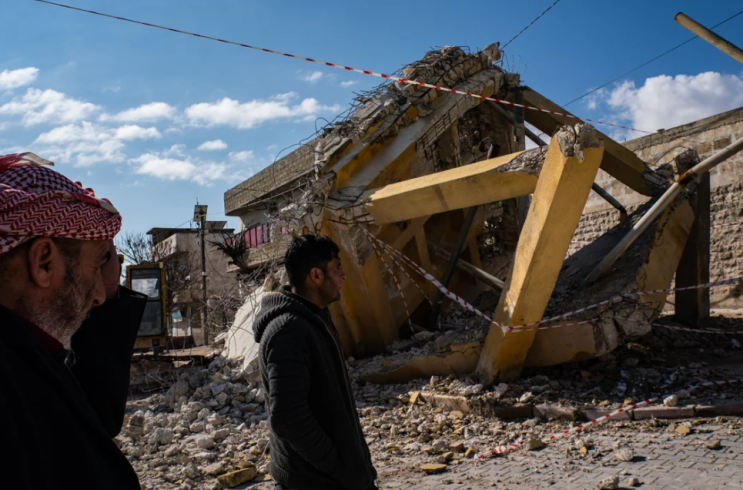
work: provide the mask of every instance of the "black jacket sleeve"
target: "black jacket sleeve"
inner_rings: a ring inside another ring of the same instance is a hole
[[[275,435],[285,441],[309,463],[322,472],[329,475],[334,472],[338,458],[337,450],[332,441],[314,417],[308,403],[308,395],[310,388],[310,362],[309,345],[298,332],[302,328],[292,328],[291,324],[280,330],[270,338],[266,347],[265,367],[270,389],[270,396],[268,401],[270,424]],[[295,326],[303,320],[293,320]]]
[[[147,299],[145,295],[120,287],[118,298],[107,300],[103,305],[93,308],[89,317],[72,337],[70,352],[65,362],[82,388],[108,434],[113,438],[119,433],[123,424],[129,386],[130,366],[135,341]]]

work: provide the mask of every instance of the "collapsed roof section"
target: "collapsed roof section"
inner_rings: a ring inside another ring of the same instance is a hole
[[[225,209],[227,215],[239,215],[241,211],[297,182],[300,178],[325,170],[326,164],[336,164],[342,153],[350,147],[369,138],[383,140],[395,137],[401,129],[412,124],[420,117],[430,114],[438,104],[437,99],[464,99],[444,92],[393,82],[383,84],[370,92],[358,95],[353,105],[342,120],[325,127],[320,135],[302,144],[299,148],[225,193]],[[508,84],[514,87],[519,85],[519,75],[508,74],[492,63],[501,58],[498,48],[494,45],[482,52],[466,53],[462,48],[449,46],[427,53],[423,59],[413,63],[402,70],[406,78],[453,87],[482,72],[478,80],[491,88],[482,95],[502,94],[501,89]],[[438,133],[448,127],[455,115],[446,111],[441,113]],[[435,130],[426,137],[432,144],[436,139]],[[422,145],[421,150],[427,150],[433,164],[430,145]],[[475,91],[477,83],[465,85]],[[460,155],[446,155],[451,159],[459,159]],[[477,133],[467,135],[470,139],[477,138]],[[499,121],[495,121],[500,128],[505,126]],[[476,152],[467,163],[477,158]],[[466,102],[471,104],[478,99]]]
[[[346,353],[360,358],[378,353],[401,338],[421,329],[436,308],[425,302],[438,294],[431,284],[398,269],[374,245],[367,232],[421,266],[425,271],[469,301],[483,290],[483,282],[496,289],[500,300],[494,314],[498,324],[507,326],[541,320],[557,284],[564,284],[563,262],[599,167],[639,193],[652,197],[668,184],[634,154],[587,124],[564,126],[558,115],[515,108],[505,109],[487,100],[393,82],[359,97],[351,113],[308,144],[227,193],[224,199],[228,214],[236,214],[288,186],[304,186],[300,199],[295,199],[273,220],[297,233],[320,233],[330,235],[338,245],[348,280],[344,283],[341,301],[330,306]],[[485,342],[467,348],[466,370],[476,369],[487,382],[517,376],[524,364],[545,365],[601,354],[615,348],[618,328],[591,324],[577,331],[570,342],[534,331],[506,334],[494,323]],[[550,101],[520,84],[519,75],[508,73],[495,64],[501,54],[494,44],[483,52],[469,54],[454,46],[428,53],[423,59],[403,69],[406,78],[563,112]],[[639,255],[660,258],[659,268],[633,268],[617,292],[639,285],[641,274],[653,275],[653,285],[670,283],[677,250],[682,249],[689,231],[687,215],[671,236],[673,253],[659,253],[651,240]],[[498,269],[485,272],[480,254],[483,231],[497,223],[496,241]],[[525,151],[525,119],[553,137],[549,147]],[[282,172],[295,168],[294,181]],[[436,362],[436,369],[446,369],[446,362]]]

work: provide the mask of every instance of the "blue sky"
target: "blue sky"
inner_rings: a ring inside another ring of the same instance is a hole
[[[316,117],[330,118],[346,108],[355,91],[377,86],[379,79],[281,57],[62,9],[26,0],[3,0],[0,12],[4,21],[0,41],[0,151],[33,151],[56,162],[58,170],[111,199],[123,214],[125,231],[145,231],[152,227],[187,226],[196,200],[209,205],[210,219],[223,219],[223,192],[270,163],[278,151],[314,133]],[[479,49],[497,40],[503,44],[550,4],[552,0],[477,2],[331,2],[207,0],[68,0],[73,5],[370,70],[389,73],[423,56],[430,47],[457,44]],[[507,48],[508,68],[521,73],[525,82],[558,103],[565,103],[690,37],[690,33],[673,21],[678,10],[711,27],[743,8],[740,3],[727,0],[689,1],[620,1],[563,0]],[[673,126],[743,105],[742,65],[698,39],[569,108],[573,113],[650,130]],[[737,45],[743,45],[743,14],[716,31]],[[619,139],[642,135],[609,129]]]

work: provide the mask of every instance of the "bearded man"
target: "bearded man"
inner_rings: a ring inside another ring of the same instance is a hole
[[[132,350],[147,297],[119,287],[120,266],[112,240],[121,227],[121,217],[112,204],[49,168],[50,163],[30,153],[0,156],[0,418],[3,422],[0,444],[5,449],[1,464],[3,488],[26,489],[72,488],[133,490],[140,488],[136,474],[113,440],[123,425]]]
[[[338,335],[327,306],[341,298],[341,288],[346,276],[342,268],[337,245],[328,237],[306,235],[293,239],[284,258],[290,286],[278,292],[265,294],[254,323],[255,340],[260,343],[259,362],[270,427],[271,474],[280,490],[374,490],[377,475],[360,424],[353,393]]]

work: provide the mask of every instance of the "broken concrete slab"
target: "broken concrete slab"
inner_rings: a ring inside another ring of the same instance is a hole
[[[361,376],[364,381],[381,384],[394,383],[403,383],[413,379],[429,377],[433,375],[465,374],[473,372],[479,358],[483,343],[477,341],[449,346],[446,352],[432,354],[413,358],[399,366],[388,370],[384,370],[387,366],[382,366],[383,371],[367,373]]]

